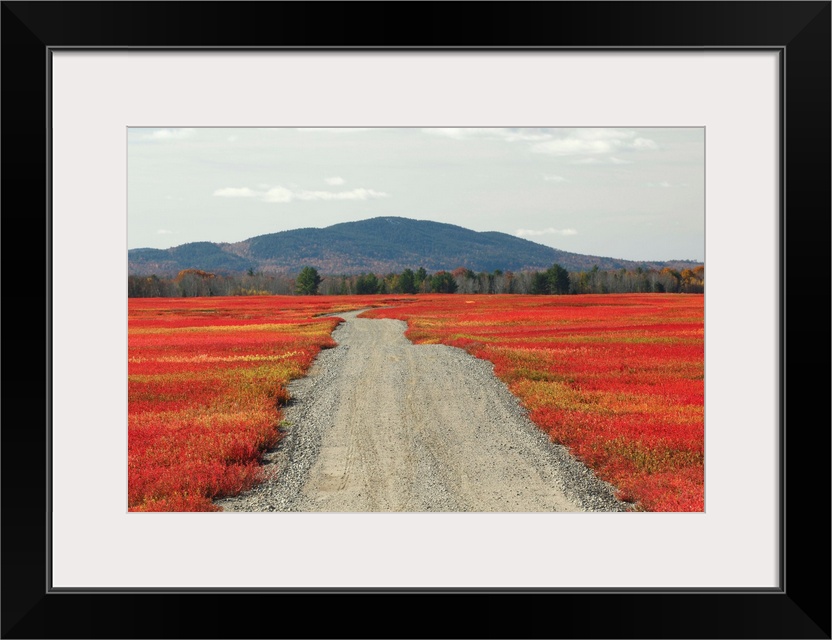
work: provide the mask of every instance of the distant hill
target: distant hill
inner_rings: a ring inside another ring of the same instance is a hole
[[[429,272],[464,267],[476,272],[540,270],[557,263],[570,271],[588,270],[597,265],[602,270],[643,267],[660,269],[667,266],[678,269],[690,268],[700,263],[690,261],[642,262],[570,253],[500,232],[476,232],[456,225],[397,217],[380,217],[360,221],[343,223],[324,228],[305,228],[258,236],[236,243],[194,242],[167,249],[131,249],[128,253],[130,275],[173,275],[184,269],[193,268],[218,273],[241,273],[251,269],[267,273],[295,274],[304,266],[313,266],[323,274],[387,273],[423,267]]]

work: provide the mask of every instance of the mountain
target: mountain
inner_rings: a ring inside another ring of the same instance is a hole
[[[128,253],[130,275],[173,275],[184,269],[193,268],[218,273],[242,273],[249,269],[266,273],[295,274],[304,266],[313,266],[323,274],[387,273],[423,267],[429,272],[464,267],[476,272],[539,270],[549,268],[556,262],[570,271],[590,270],[595,264],[602,270],[626,268],[689,268],[701,263],[689,261],[641,262],[569,253],[500,232],[476,232],[456,225],[397,217],[380,217],[360,221],[336,224],[325,228],[305,228],[258,236],[236,243],[194,242],[167,249],[131,249]]]

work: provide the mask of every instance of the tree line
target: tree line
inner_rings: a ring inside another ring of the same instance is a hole
[[[295,277],[249,271],[242,275],[220,275],[196,269],[185,269],[172,278],[128,275],[128,297],[193,297],[250,295],[331,295],[446,293],[479,294],[502,294],[506,293],[556,295],[596,293],[704,293],[704,266],[679,271],[669,268],[658,270],[639,268],[633,269],[601,270],[596,266],[589,271],[571,272],[557,264],[546,270],[515,272],[498,270],[478,273],[465,268],[429,273],[424,269],[405,269],[400,273],[321,276],[315,267],[304,267]]]

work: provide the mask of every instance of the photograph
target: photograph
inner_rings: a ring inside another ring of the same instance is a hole
[[[0,8],[5,289],[0,630],[1,638],[496,637],[647,638],[832,638],[829,505],[830,449],[828,372],[829,298],[816,284],[830,263],[831,1],[410,4],[4,2]],[[327,614],[292,616],[288,605],[303,602]],[[359,614],[381,604],[376,620]],[[470,603],[488,614],[467,616]]]
[[[129,511],[362,512],[703,512],[704,502],[705,128],[557,127],[420,128],[131,128],[127,130]]]

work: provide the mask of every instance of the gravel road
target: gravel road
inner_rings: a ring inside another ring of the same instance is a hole
[[[337,315],[345,320],[332,334],[339,346],[322,351],[306,378],[290,383],[292,400],[285,410],[285,436],[277,449],[264,455],[269,480],[243,495],[216,501],[225,511],[371,512],[502,512],[623,511],[627,507],[613,497],[612,487],[600,481],[561,446],[552,444],[528,419],[518,401],[494,375],[492,365],[456,348],[439,345],[414,345],[404,337],[405,321],[360,319],[357,311]]]

